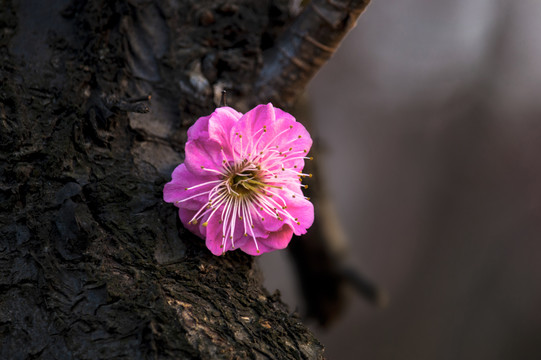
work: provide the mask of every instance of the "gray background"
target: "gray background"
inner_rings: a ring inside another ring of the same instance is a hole
[[[329,359],[541,359],[541,2],[534,0],[509,1],[471,0],[374,0],[328,65],[315,78],[308,89],[317,128],[327,151],[321,157],[325,179],[343,225],[349,247],[348,262],[385,288],[391,300],[387,309],[376,309],[355,296],[340,320],[329,329],[312,328],[326,346]],[[277,252],[260,257],[269,290],[280,289],[286,302],[302,311],[299,289],[286,252]]]

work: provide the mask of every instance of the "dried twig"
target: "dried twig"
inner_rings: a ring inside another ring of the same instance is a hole
[[[333,54],[346,34],[355,26],[356,20],[368,5],[371,0],[313,0],[308,5],[281,37],[273,48],[269,49],[265,55],[264,64],[255,85],[255,99],[258,103],[271,101],[279,106],[290,107],[311,79],[319,69]]]

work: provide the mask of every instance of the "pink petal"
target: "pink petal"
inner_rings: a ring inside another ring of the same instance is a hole
[[[288,201],[287,211],[295,218],[296,218],[299,225],[295,222],[290,220],[290,222],[293,228],[295,235],[300,235],[305,234],[307,229],[313,224],[314,218],[314,208],[312,203],[308,200],[303,197],[296,197],[295,201]]]
[[[216,109],[214,113],[212,114],[208,124],[209,134],[209,138],[218,142],[224,149],[228,151],[231,146],[230,141],[231,132],[233,127],[236,123],[243,115],[230,107],[221,107]]]
[[[224,247],[222,247],[223,241],[223,230],[222,224],[218,223],[221,216],[221,211],[219,210],[211,219],[208,223],[207,229],[206,244],[207,248],[215,255],[222,255],[224,251],[228,251],[231,250],[231,241],[226,241]]]
[[[251,214],[253,222],[254,228],[254,232],[255,236],[262,237],[267,237],[268,232],[276,231],[283,226],[283,222],[277,219],[276,215],[272,215],[258,209],[252,209]]]
[[[197,176],[188,171],[185,164],[180,164],[173,172],[171,182],[165,184],[163,191],[163,198],[165,202],[173,203],[177,206],[192,210],[199,210],[208,200],[208,195],[203,195],[195,197],[193,196],[210,190],[214,185],[210,184],[198,187],[194,189],[186,190],[185,189],[196,185],[214,180],[218,178],[218,176]],[[180,203],[175,203],[190,197],[194,198]]]
[[[274,249],[269,247],[262,243],[257,239],[258,243],[258,247],[255,246],[255,243],[252,237],[248,237],[244,239],[243,238],[242,242],[239,242],[239,248],[244,252],[250,255],[257,256],[261,255],[261,254],[273,251]]]
[[[212,115],[208,115],[210,116],[201,117],[188,129],[187,133],[187,137],[188,141],[192,140],[196,140],[200,138],[204,139],[208,139],[209,135],[208,128],[209,119],[210,119]]]
[[[289,225],[284,225],[280,230],[272,233],[265,239],[262,239],[261,242],[266,246],[273,249],[284,249],[289,243],[293,235],[293,231]]]
[[[237,149],[237,153],[241,152],[240,140],[234,135],[237,133],[242,135],[251,139],[254,145],[258,143],[253,152],[259,152],[271,148],[283,152],[285,154],[295,152],[290,158],[297,158],[302,157],[299,159],[289,160],[286,155],[284,164],[288,167],[293,168],[297,166],[298,170],[301,171],[304,163],[303,157],[308,153],[312,145],[312,140],[309,134],[303,125],[297,122],[294,117],[270,104],[264,105],[260,105],[243,115],[232,129],[232,146]],[[247,146],[245,141],[242,148]],[[262,131],[264,125],[266,131]]]
[[[195,175],[205,176],[216,175],[220,175],[215,171],[221,171],[223,157],[221,153],[221,146],[215,141],[198,139],[198,140],[187,141],[185,148],[185,163],[188,170]]]
[[[292,126],[291,130],[279,137],[276,141],[276,145],[279,146],[278,150],[283,152],[286,156],[283,160],[284,167],[300,172],[301,172],[304,167],[304,161],[303,157],[307,157],[313,142],[309,134],[303,125],[297,122],[290,124]],[[290,155],[287,153],[293,153]]]
[[[259,105],[242,116],[239,120],[234,128],[233,134],[238,133],[247,138],[252,138],[257,132],[258,136],[262,136],[262,141],[266,142],[272,138],[276,132],[275,126],[274,126],[276,118],[274,108],[270,103],[266,105]],[[263,134],[262,130],[265,126],[267,132]],[[235,141],[235,138],[231,139]]]
[[[293,231],[290,226],[284,225],[279,231],[273,232],[265,239],[255,239],[258,241],[257,248],[254,241],[251,237],[246,239],[244,243],[240,248],[244,252],[255,256],[278,249],[282,249],[286,247],[289,243],[292,237]]]
[[[288,113],[278,108],[275,108],[276,120],[281,123],[282,129],[288,126],[292,126],[291,130],[277,139],[277,143],[275,145],[279,145],[279,150],[284,151],[288,150],[290,147],[294,147],[292,151],[301,151],[306,150],[305,154],[308,153],[312,145],[312,140],[309,133],[301,123],[296,121],[294,117]]]

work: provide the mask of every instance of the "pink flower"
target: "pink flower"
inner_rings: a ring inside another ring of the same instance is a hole
[[[306,156],[312,144],[309,133],[294,117],[270,104],[260,105],[243,115],[230,107],[219,107],[209,116],[199,118],[188,131],[188,139],[185,149],[185,161],[174,170],[171,181],[164,186],[164,200],[175,204],[179,209],[179,217],[186,228],[206,240],[206,245],[213,254],[218,255],[237,248],[249,254],[254,255],[285,248],[294,234],[301,235],[312,225],[314,217],[313,204],[303,195],[301,187],[307,187],[300,182],[303,177],[312,175],[302,173]]]

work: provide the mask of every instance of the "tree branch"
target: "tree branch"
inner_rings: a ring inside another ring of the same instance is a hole
[[[320,68],[333,54],[346,34],[355,26],[356,20],[368,5],[371,0],[313,0],[297,18],[281,37],[273,48],[269,49],[265,54],[263,67],[255,84],[254,99],[256,103],[271,101],[282,106],[290,107],[307,84]]]
[[[287,8],[287,0],[274,0],[265,7],[248,0],[210,1],[78,1],[52,0],[41,6],[29,0],[16,2],[3,0],[0,15],[0,163],[0,359],[323,359],[323,346],[275,295],[271,295],[262,287],[262,278],[251,256],[237,251],[216,258],[205,247],[203,241],[183,228],[173,207],[162,200],[163,185],[176,165],[181,161],[187,128],[193,120],[212,111],[210,85],[235,79],[239,87],[251,87],[259,59],[264,31],[273,34]]]

